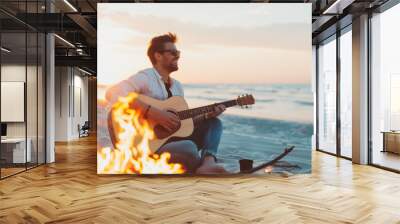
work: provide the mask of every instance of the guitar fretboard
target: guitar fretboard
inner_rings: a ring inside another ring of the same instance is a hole
[[[223,102],[196,108],[186,110],[178,112],[178,115],[181,120],[186,120],[184,119],[192,118],[198,115],[214,111],[214,107],[218,105],[223,105],[228,108],[229,107],[235,106],[238,104],[236,100],[229,100],[231,101],[227,101]]]

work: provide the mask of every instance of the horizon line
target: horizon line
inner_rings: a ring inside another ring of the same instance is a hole
[[[221,85],[219,84],[234,85],[240,84],[247,85],[300,85],[298,84],[305,85],[310,85],[311,87],[311,83],[285,83],[281,82],[271,83],[245,83],[241,82],[239,83],[217,82],[213,83],[199,82],[188,82],[190,83],[183,82],[179,82],[184,85],[186,84],[193,85]],[[97,86],[108,86],[118,84],[116,83],[110,84],[98,83]]]

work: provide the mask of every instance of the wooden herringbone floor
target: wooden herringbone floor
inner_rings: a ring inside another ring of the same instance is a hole
[[[97,176],[96,171],[96,138],[86,138],[80,141],[57,145],[57,163],[40,167],[7,179],[0,181],[0,223],[184,223],[361,223],[400,223],[400,175],[368,166],[352,165],[349,161],[313,151],[313,173],[309,175],[299,175],[287,177],[271,175],[252,177],[248,176],[224,177],[145,177],[123,176]]]

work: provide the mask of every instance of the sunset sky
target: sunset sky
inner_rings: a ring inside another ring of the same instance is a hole
[[[229,4],[164,4],[147,3],[123,4],[99,3],[98,11],[98,83],[107,85],[115,83],[132,75],[138,71],[152,66],[146,54],[149,41],[152,37],[170,32],[177,34],[178,38],[177,47],[181,52],[178,71],[171,75],[183,83],[311,83],[311,4],[267,4],[263,3]]]

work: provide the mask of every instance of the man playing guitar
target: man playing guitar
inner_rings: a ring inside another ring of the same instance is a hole
[[[185,96],[180,82],[170,77],[171,73],[178,70],[178,61],[180,57],[180,51],[177,50],[175,44],[177,39],[175,34],[168,33],[164,35],[154,37],[151,41],[147,51],[147,54],[154,68],[145,69],[132,76],[118,83],[107,90],[106,95],[108,102],[113,103],[117,101],[119,97],[127,96],[130,92],[134,92],[160,100],[165,100],[173,96]],[[224,105],[220,104],[214,107],[214,111],[199,115],[193,118],[194,124],[194,130],[191,136],[184,138],[171,138],[155,152],[159,154],[165,152],[169,152],[172,156],[170,162],[177,163],[181,163],[189,173],[208,174],[228,173],[225,169],[216,163],[216,157],[222,132],[222,123],[217,117],[226,109]],[[160,125],[167,130],[175,130],[180,124],[180,120],[176,114],[165,110],[161,110],[137,99],[134,103],[131,104],[132,108],[141,112],[149,120]],[[198,155],[200,149],[203,156]]]

